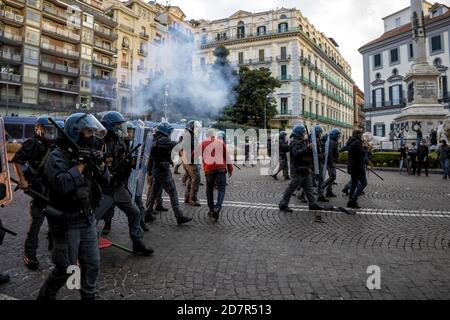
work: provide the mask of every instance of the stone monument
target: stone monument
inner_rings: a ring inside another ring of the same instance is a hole
[[[423,0],[411,0],[411,5],[414,60],[410,72],[406,75],[405,80],[407,87],[407,103],[406,107],[402,109],[401,114],[395,120],[395,132],[404,132],[404,139],[408,141],[417,140],[419,135],[423,135],[423,138],[430,136],[432,129],[437,130],[439,126],[450,113],[439,103],[437,93],[439,72],[435,67],[427,62],[426,45],[426,34],[423,9]]]

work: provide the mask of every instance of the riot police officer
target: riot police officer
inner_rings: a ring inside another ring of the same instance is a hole
[[[185,203],[198,207],[201,206],[198,200],[197,196],[200,184],[200,176],[199,163],[198,158],[194,155],[194,151],[199,142],[198,139],[198,131],[201,127],[201,124],[197,121],[191,120],[186,124],[186,128],[183,137],[183,158],[182,156],[183,163],[183,167],[187,175],[185,197]]]
[[[279,168],[277,172],[277,173],[272,176],[275,180],[278,180],[278,177],[277,177],[280,172],[283,172],[283,177],[284,175],[285,180],[290,180],[289,173],[288,163],[288,159],[287,155],[289,152],[289,144],[287,140],[287,134],[285,131],[281,131],[279,135]]]
[[[34,137],[27,140],[23,143],[22,147],[15,155],[12,161],[19,180],[19,188],[26,189],[29,187],[34,190],[41,193],[45,193],[42,183],[43,177],[43,166],[48,156],[52,145],[57,136],[55,127],[49,123],[48,116],[41,116],[36,120]],[[45,218],[42,211],[47,204],[40,200],[32,199],[30,203],[30,213],[31,221],[25,242],[24,256],[23,259],[25,265],[31,270],[35,270],[39,267],[39,262],[36,256],[38,245],[38,237],[40,230]],[[24,171],[23,166],[27,168]]]
[[[341,134],[340,129],[334,128],[328,133],[329,141],[328,157],[327,164],[327,169],[329,177],[324,183],[324,187],[326,188],[326,197],[333,198],[337,197],[332,191],[333,184],[336,180],[337,176],[336,171],[336,166],[338,162],[339,158],[339,151],[338,144]]]
[[[151,153],[153,187],[150,199],[147,203],[146,216],[151,216],[153,213],[155,203],[160,196],[163,189],[169,195],[172,208],[174,212],[178,224],[183,224],[191,221],[192,219],[184,216],[180,208],[175,184],[170,167],[172,164],[171,155],[173,148],[178,144],[170,139],[173,129],[173,127],[167,122],[161,122],[157,127]]]
[[[45,185],[48,190],[48,195],[51,205],[47,205],[43,211],[48,219],[54,243],[52,257],[55,267],[39,292],[38,299],[43,300],[55,300],[58,292],[66,283],[69,276],[68,267],[80,265],[81,273],[81,298],[91,300],[96,298],[96,284],[100,262],[97,233],[93,209],[97,206],[101,198],[101,190],[98,183],[101,179],[109,179],[107,170],[98,168],[103,160],[102,152],[94,148],[94,137],[103,138],[107,132],[94,116],[81,113],[75,113],[68,118],[64,129],[68,137],[80,146],[80,150],[75,149],[67,137],[59,139],[56,147],[50,152],[44,165]]]
[[[289,206],[290,199],[294,192],[301,187],[305,192],[309,202],[309,209],[315,211],[315,222],[321,222],[321,214],[315,210],[321,210],[322,208],[317,205],[313,192],[311,169],[313,164],[312,144],[308,140],[306,133],[306,128],[302,125],[298,125],[293,128],[292,138],[290,144],[291,172],[291,181],[279,205],[280,211],[290,212],[294,212]]]
[[[110,170],[111,174],[111,180],[109,184],[103,187],[103,198],[95,213],[97,220],[100,220],[111,207],[116,206],[127,215],[129,228],[130,237],[133,243],[133,250],[134,254],[147,256],[153,253],[153,249],[144,245],[143,238],[144,232],[141,226],[141,217],[139,209],[132,203],[132,197],[131,193],[128,189],[128,181],[132,167],[131,159],[124,159],[129,150],[122,138],[123,134],[126,129],[124,125],[126,121],[120,113],[116,111],[109,111],[103,115],[101,122],[107,130],[107,134],[103,140],[104,144],[102,147],[105,155],[106,163]],[[123,159],[124,162],[120,163]]]
[[[325,160],[324,144],[322,138],[324,131],[320,125],[317,125],[312,128],[315,132],[316,138],[317,152],[319,171],[318,175],[314,174],[314,178],[317,184],[317,192],[318,196],[317,200],[320,202],[329,202],[329,200],[325,198],[324,193],[324,185],[323,168]]]

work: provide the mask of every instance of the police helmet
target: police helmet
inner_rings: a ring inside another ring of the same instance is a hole
[[[42,139],[49,141],[52,141],[56,139],[57,132],[55,127],[49,122],[49,117],[47,116],[41,116],[37,118],[35,125],[35,131],[36,135]]]
[[[339,138],[341,134],[340,130],[336,128],[333,128],[330,132],[329,134],[330,138]]]
[[[116,111],[109,111],[104,114],[101,120],[101,122],[104,126],[108,132],[111,131],[116,131],[118,127],[126,122],[125,118],[122,115],[122,114]]]
[[[293,129],[292,135],[300,138],[306,133],[306,129],[304,125],[296,125]]]
[[[174,128],[173,127],[171,124],[165,121],[162,121],[164,122],[159,123],[157,127],[156,128],[156,132],[166,136],[169,137],[170,137],[172,133]]]
[[[103,139],[107,132],[106,128],[91,114],[79,113],[75,113],[68,117],[65,123],[64,130],[69,137],[76,142],[80,140],[80,134],[82,133],[86,135],[92,135],[98,138]]]

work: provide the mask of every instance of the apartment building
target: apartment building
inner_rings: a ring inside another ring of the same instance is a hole
[[[401,114],[401,110],[406,106],[406,85],[404,78],[411,69],[415,53],[413,49],[411,23],[411,9],[408,7],[383,18],[384,32],[381,36],[361,47],[359,51],[363,56],[365,102],[364,107],[366,130],[372,132],[377,136],[388,137],[391,131],[395,133],[394,120]],[[444,104],[447,110],[450,106],[450,97],[448,85],[450,58],[450,8],[440,3],[430,3],[423,0],[423,9],[425,13],[425,24],[427,37],[426,48],[428,63],[434,65],[440,73],[438,81],[438,98],[440,103]]]
[[[227,18],[211,21],[201,20],[199,25],[195,28],[195,36],[202,49],[194,60],[194,68],[208,69],[214,62],[213,50],[219,45],[225,45],[230,51],[229,61],[237,68],[244,65],[253,68],[269,68],[274,76],[282,82],[282,87],[276,90],[274,97],[277,103],[278,115],[270,121],[272,126],[283,128],[291,126],[300,120],[308,125],[320,124],[327,130],[336,127],[343,129],[343,140],[349,136],[354,123],[353,84],[350,66],[339,52],[339,47],[335,40],[318,31],[298,9],[281,8],[276,10],[254,13],[239,11]]]
[[[88,105],[95,111],[112,110],[115,106],[116,97],[115,86],[116,58],[117,52],[116,45],[117,35],[114,31],[118,23],[104,13],[102,1],[89,0],[5,0],[3,8],[0,13],[0,44],[1,48],[0,61],[1,78],[0,85],[0,113],[9,115],[14,114],[22,116],[45,113],[63,115],[73,112],[82,104]]]
[[[365,126],[364,105],[364,92],[356,85],[354,85],[354,128],[358,128],[359,129],[364,130]]]

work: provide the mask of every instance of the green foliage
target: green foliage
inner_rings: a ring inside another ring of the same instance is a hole
[[[266,68],[251,70],[246,67],[241,67],[239,71],[239,84],[236,89],[237,93],[237,100],[235,105],[226,109],[224,115],[224,120],[228,120],[240,124],[244,124],[254,126],[261,128],[265,126],[264,120],[267,122],[277,114],[275,99],[268,97],[273,96],[275,88],[281,87],[281,82],[272,76],[270,70]]]
[[[400,153],[398,152],[375,152],[370,159],[370,161],[373,167],[380,167],[395,168],[399,167]],[[438,157],[437,152],[434,151],[430,153],[428,161],[430,168],[438,168],[439,166]],[[339,155],[339,164],[347,164],[348,160],[348,152],[341,152]]]

